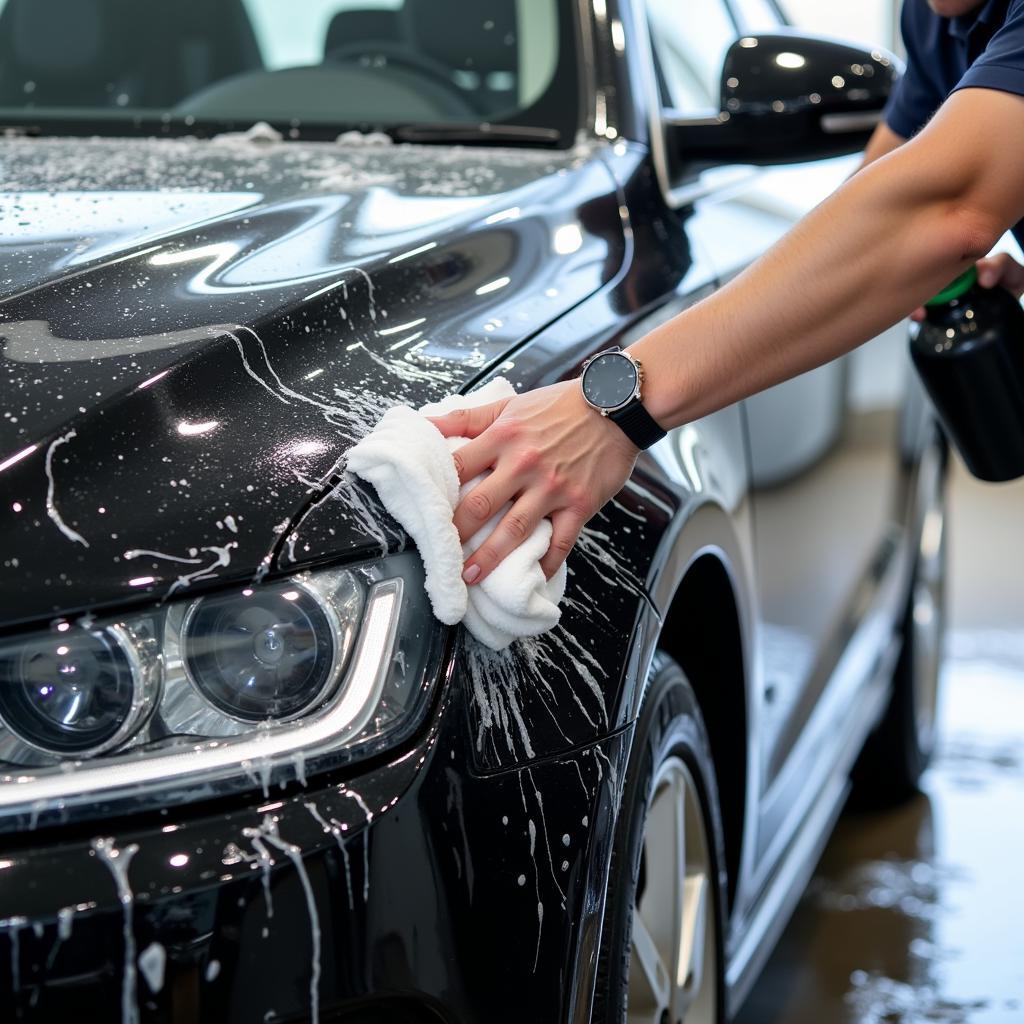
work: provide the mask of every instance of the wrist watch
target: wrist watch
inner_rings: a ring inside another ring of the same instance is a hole
[[[580,380],[583,396],[587,404],[615,422],[639,449],[648,449],[667,434],[651,416],[642,403],[643,370],[640,362],[619,348],[615,347],[598,353],[585,362]]]

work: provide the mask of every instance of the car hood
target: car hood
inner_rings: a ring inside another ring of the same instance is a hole
[[[517,345],[610,280],[622,264],[625,245],[614,183],[599,153],[341,144],[259,143],[233,137],[221,140],[6,140],[0,144],[0,259],[0,356],[5,394],[0,429],[0,561],[8,584],[0,590],[0,625],[214,586],[270,569],[297,516],[339,479],[346,451],[391,404],[420,404],[466,386],[507,358]],[[308,560],[357,555],[400,541],[368,494],[348,483],[341,490],[329,550],[308,551]]]

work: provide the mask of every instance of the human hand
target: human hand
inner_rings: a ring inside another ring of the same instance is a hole
[[[585,404],[578,381],[567,381],[483,406],[455,411],[444,416],[429,418],[445,437],[470,437],[471,441],[453,454],[460,481],[466,483],[493,467],[493,472],[468,493],[456,509],[454,523],[463,542],[470,538],[509,501],[513,503],[489,537],[467,560],[462,577],[469,584],[479,583],[548,516],[554,526],[550,546],[540,565],[549,580],[569,554],[586,522],[621,489],[631,472],[639,451],[616,424]]]
[[[1000,253],[977,262],[978,282],[983,288],[992,288],[999,285],[1009,291],[1019,300],[1024,293],[1024,266],[1020,265],[1009,253]],[[925,317],[925,308],[921,307],[911,314],[911,319],[921,323]]]

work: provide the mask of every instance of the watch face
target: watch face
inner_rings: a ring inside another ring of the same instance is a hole
[[[606,353],[595,358],[584,372],[582,385],[584,394],[588,401],[601,409],[613,409],[626,403],[634,394],[638,383],[636,367],[628,357],[618,353]]]

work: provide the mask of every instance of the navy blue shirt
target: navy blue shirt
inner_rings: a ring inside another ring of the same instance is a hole
[[[889,101],[885,121],[896,134],[908,139],[921,129],[950,93],[962,88],[975,87],[989,88],[1024,95],[1024,0],[989,0],[977,10],[961,17],[945,18],[934,13],[925,0],[904,0],[901,19],[901,30],[907,53],[907,69]]]
[[[885,113],[886,124],[897,134],[908,139],[923,127],[950,93],[963,88],[977,87],[994,89],[1024,96],[1024,0],[989,0],[970,14],[954,18],[944,18],[934,13],[925,0],[904,0],[901,19],[901,29],[907,53],[907,69],[891,97]],[[1019,243],[1024,247],[1024,220],[1011,229]]]

